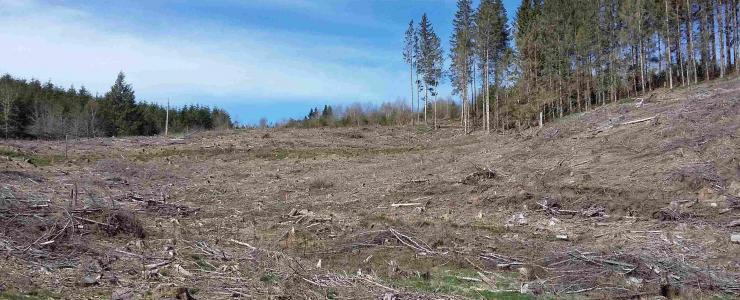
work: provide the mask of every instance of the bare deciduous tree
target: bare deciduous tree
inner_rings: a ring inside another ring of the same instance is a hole
[[[1,109],[4,135],[6,139],[9,137],[10,129],[12,125],[12,116],[14,108],[14,103],[17,98],[17,92],[15,88],[9,83],[5,83],[0,86],[0,101]]]

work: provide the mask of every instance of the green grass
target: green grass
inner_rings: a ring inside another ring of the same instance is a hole
[[[425,293],[442,294],[461,297],[469,299],[478,299],[493,300],[504,299],[508,300],[535,299],[530,295],[521,294],[517,292],[508,292],[492,290],[490,286],[482,282],[463,279],[464,277],[473,278],[479,278],[476,273],[468,270],[460,270],[456,271],[450,270],[436,270],[431,272],[427,278],[417,277],[411,277],[393,281],[394,285]],[[510,282],[500,282],[498,279],[497,288],[509,288]]]
[[[279,274],[271,271],[268,271],[263,274],[262,275],[259,280],[262,282],[266,284],[275,284],[278,282],[282,279]]]
[[[196,265],[203,270],[210,271],[214,271],[216,270],[215,266],[207,261],[202,257],[201,256],[196,254],[192,254],[191,257]]]
[[[7,291],[0,293],[0,300],[38,300],[57,299],[61,299],[61,297],[49,291],[43,290],[35,290],[27,294],[15,293]]]
[[[6,149],[0,149],[0,156],[5,156],[9,157],[13,159],[20,159],[25,160],[32,164],[36,166],[47,166],[52,164],[55,162],[64,160],[64,155],[44,155],[30,154],[18,151]]]

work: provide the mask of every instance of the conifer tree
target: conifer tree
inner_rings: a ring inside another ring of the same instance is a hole
[[[410,78],[411,92],[411,108],[412,114],[414,111],[414,82],[413,75],[415,63],[415,46],[417,37],[415,29],[413,19],[409,23],[407,31],[405,33],[404,45],[403,54],[403,59],[409,66],[410,73],[409,74]],[[414,123],[414,119],[412,116],[412,126]]]
[[[131,135],[138,134],[139,128],[138,129],[139,115],[135,104],[135,94],[132,86],[125,81],[125,75],[123,72],[119,72],[116,80],[110,91],[105,96],[111,107],[114,116],[111,119],[113,127],[112,134],[123,135]]]
[[[429,97],[428,99],[430,88],[432,90],[436,81],[435,64],[438,59],[435,55],[438,53],[436,47],[435,38],[438,42],[438,38],[426,14],[423,14],[419,27],[419,56],[417,60],[417,72],[422,76],[422,80],[424,91],[424,120],[425,124],[428,124],[428,111]]]
[[[463,124],[464,132],[468,133],[469,122],[469,108],[467,102],[468,83],[471,76],[471,60],[473,53],[472,45],[473,31],[472,0],[458,0],[457,5],[457,11],[453,23],[453,34],[451,40],[451,59],[450,76],[455,92],[461,94],[461,120]]]

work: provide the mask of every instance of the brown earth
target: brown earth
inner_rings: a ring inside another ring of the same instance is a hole
[[[2,141],[0,154],[0,298],[62,299],[221,299],[237,297],[260,299],[485,299],[573,298],[737,297],[740,291],[740,246],[729,238],[740,229],[740,81],[735,79],[647,95],[639,106],[633,99],[567,117],[540,129],[486,135],[480,131],[464,136],[459,128],[449,127],[434,131],[424,128],[275,129],[201,133],[175,140],[158,137],[111,138],[64,141]]]

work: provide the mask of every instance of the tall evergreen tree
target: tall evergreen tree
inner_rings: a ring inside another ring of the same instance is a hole
[[[438,94],[438,86],[442,83],[444,63],[444,54],[440,39],[436,33],[432,29],[430,32],[430,45],[431,53],[430,57],[431,63],[430,72],[428,73],[429,77],[425,77],[425,81],[428,81],[428,85],[430,88],[430,92],[434,98],[433,115],[434,113],[434,125],[435,129],[438,128],[438,124],[437,120],[438,116],[437,108],[438,100],[437,98]]]
[[[413,75],[415,63],[415,52],[416,32],[413,20],[411,20],[405,33],[404,45],[403,52],[403,58],[405,62],[409,65],[410,74],[411,96],[411,108],[412,114],[414,111],[414,82]],[[412,118],[412,126],[414,122],[414,118]]]
[[[455,92],[461,94],[461,115],[464,132],[468,133],[469,122],[469,108],[467,102],[468,83],[470,82],[471,68],[471,59],[473,55],[473,31],[472,0],[458,0],[457,5],[457,11],[453,23],[453,34],[451,40],[451,59],[450,76]]]
[[[113,114],[111,121],[110,134],[123,135],[133,135],[139,133],[138,123],[140,114],[136,107],[135,93],[131,85],[125,82],[125,73],[119,72],[115,82],[108,93],[104,96],[110,107],[109,113]]]
[[[417,60],[417,71],[422,77],[422,81],[424,89],[424,120],[425,124],[428,124],[428,116],[429,92],[433,87],[436,81],[435,66],[436,59],[435,54],[436,54],[435,43],[436,34],[426,14],[423,14],[419,27],[418,33],[419,37],[419,56]]]
[[[490,134],[490,104],[491,98],[489,89],[490,79],[489,81],[491,59],[496,48],[496,41],[498,38],[496,27],[496,15],[493,0],[482,0],[475,14],[476,44],[476,54],[481,65],[480,70],[482,71],[481,78],[483,82],[484,114],[484,129]]]
[[[501,0],[494,0],[493,5],[493,13],[494,19],[492,32],[494,33],[493,45],[494,79],[495,104],[494,108],[495,116],[495,122],[497,129],[500,123],[500,119],[501,95],[500,86],[503,81],[502,77],[505,70],[507,69],[505,55],[507,51],[510,38],[508,26],[507,12]]]

